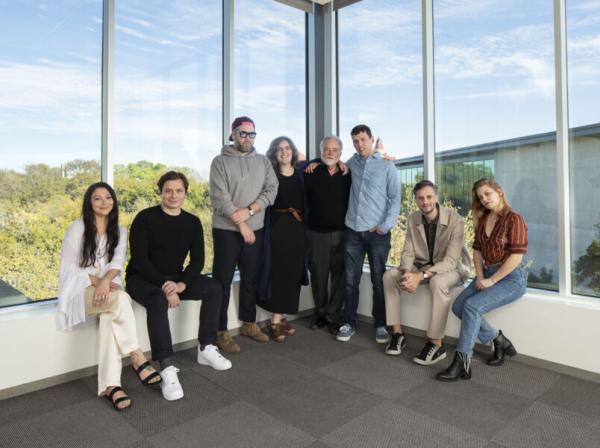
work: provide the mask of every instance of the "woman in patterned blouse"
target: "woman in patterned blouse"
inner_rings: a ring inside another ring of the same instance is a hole
[[[484,345],[493,342],[494,353],[486,363],[491,366],[503,365],[505,353],[512,357],[517,353],[510,340],[503,335],[501,330],[497,330],[484,319],[483,315],[495,309],[515,301],[525,293],[527,281],[526,270],[521,267],[523,257],[527,250],[527,229],[524,219],[509,206],[501,186],[493,180],[484,178],[475,182],[472,189],[472,213],[476,230],[473,251],[476,277],[458,297],[452,307],[452,311],[461,321],[460,335],[453,362],[448,369],[438,374],[437,379],[441,381],[454,381],[460,378],[471,379],[471,358],[477,337]]]

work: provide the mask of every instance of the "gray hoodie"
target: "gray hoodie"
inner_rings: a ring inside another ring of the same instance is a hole
[[[264,212],[266,208],[274,203],[278,188],[278,180],[270,162],[266,156],[257,153],[254,147],[248,155],[244,156],[230,145],[226,145],[221,149],[221,154],[213,159],[210,170],[210,195],[213,212],[212,219],[212,227],[219,229],[239,231],[238,227],[228,218],[239,208],[245,208],[255,201],[261,206],[261,210],[245,222],[254,230],[262,229],[264,222]]]

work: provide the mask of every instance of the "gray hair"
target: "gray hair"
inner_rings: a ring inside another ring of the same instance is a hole
[[[322,154],[324,146],[325,143],[330,140],[335,140],[339,146],[340,150],[340,154],[342,152],[343,148],[343,143],[341,139],[338,136],[334,135],[328,135],[330,136],[325,136],[321,141],[319,147],[320,145],[320,154]]]

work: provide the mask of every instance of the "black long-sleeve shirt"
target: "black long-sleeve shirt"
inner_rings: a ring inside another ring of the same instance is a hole
[[[327,232],[343,230],[346,228],[345,223],[345,218],[348,207],[348,202],[351,183],[351,174],[343,175],[339,170],[333,175],[329,174],[327,166],[322,163],[310,174],[305,174],[305,188],[308,205],[308,225],[309,229],[319,232]]]
[[[192,276],[200,274],[204,266],[204,242],[202,225],[198,217],[183,210],[176,216],[169,215],[162,210],[160,205],[142,210],[135,218],[130,229],[130,247],[131,257],[126,272],[128,277],[134,275],[140,275],[147,281],[160,287],[169,278],[179,276],[184,283]],[[184,271],[183,265],[189,252],[190,261]]]

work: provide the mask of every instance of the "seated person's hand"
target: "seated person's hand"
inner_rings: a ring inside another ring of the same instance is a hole
[[[162,289],[166,296],[171,295],[169,294],[177,293],[177,284],[173,281],[167,281],[163,283],[162,288]]]
[[[178,294],[177,293],[173,293],[166,296],[166,299],[168,303],[168,307],[171,308],[175,308],[179,306],[181,302]]]
[[[490,287],[494,284],[494,281],[490,278],[486,278],[479,281],[480,288],[478,289],[486,289]]]
[[[177,282],[176,285],[176,292],[179,294],[185,291],[186,287],[186,284],[182,282]]]
[[[402,289],[410,293],[414,293],[421,282],[423,274],[419,271],[415,272],[409,272],[405,273],[403,277],[400,285],[401,289]]]
[[[94,306],[101,307],[106,305],[110,291],[110,281],[103,279],[98,282],[98,284],[95,289],[93,297],[92,302]]]

